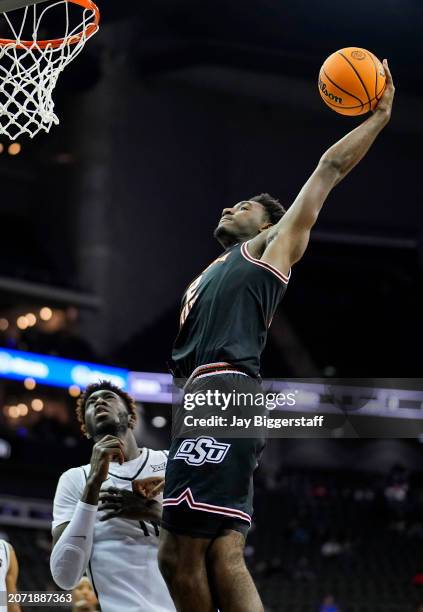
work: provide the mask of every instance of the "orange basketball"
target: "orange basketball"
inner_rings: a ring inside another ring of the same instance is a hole
[[[364,49],[356,47],[348,47],[339,50],[328,57],[320,69],[318,86],[320,94],[324,102],[333,110],[340,114],[353,116],[365,114],[376,107],[385,89],[386,81],[384,67],[378,58],[372,53]]]

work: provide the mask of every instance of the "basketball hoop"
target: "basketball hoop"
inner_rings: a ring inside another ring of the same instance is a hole
[[[92,0],[0,0],[1,37],[6,27],[9,38],[0,37],[0,134],[6,134],[12,141],[26,133],[32,138],[43,129],[47,134],[53,124],[59,124],[59,120],[54,110],[53,92],[60,74],[79,54],[85,46],[86,41],[98,31],[100,16],[99,10]],[[56,27],[59,19],[64,23],[65,33],[62,38],[50,38],[43,35],[53,27]]]

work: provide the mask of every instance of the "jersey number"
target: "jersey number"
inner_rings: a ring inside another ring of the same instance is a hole
[[[182,309],[180,317],[180,327],[182,327],[188,316],[194,304],[198,297],[197,291],[203,277],[202,273],[198,278],[194,280],[188,288],[185,295],[185,304]]]

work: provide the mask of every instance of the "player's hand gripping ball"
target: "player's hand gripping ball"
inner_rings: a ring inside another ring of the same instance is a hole
[[[365,114],[375,109],[385,89],[386,83],[386,78],[384,66],[374,54],[364,49],[356,47],[347,47],[337,51],[327,58],[320,69],[318,86],[320,94],[323,100],[331,109],[340,114],[354,116]]]

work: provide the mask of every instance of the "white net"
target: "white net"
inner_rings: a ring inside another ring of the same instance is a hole
[[[12,141],[23,134],[33,137],[42,130],[48,132],[53,124],[57,125],[60,121],[54,111],[53,92],[60,74],[70,62],[74,60],[84,47],[85,43],[97,30],[96,13],[92,6],[84,7],[67,0],[60,0],[52,3],[28,6],[22,9],[0,14],[2,22],[0,32],[0,134],[7,135]],[[41,41],[40,37],[47,38],[53,28],[62,27],[58,32],[61,39]]]

